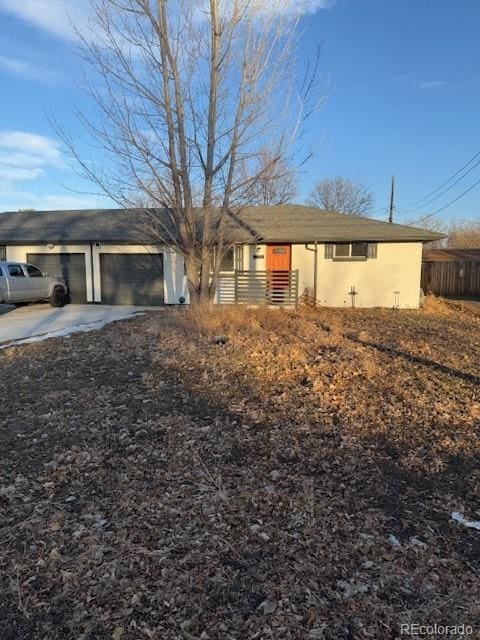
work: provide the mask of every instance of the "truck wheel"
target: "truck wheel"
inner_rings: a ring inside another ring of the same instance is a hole
[[[52,295],[50,296],[49,301],[52,307],[63,307],[65,304],[66,295],[65,297],[65,290],[61,287],[55,287]]]

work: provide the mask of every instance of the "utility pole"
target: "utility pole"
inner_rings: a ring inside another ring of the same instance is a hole
[[[391,182],[391,192],[390,199],[389,218],[388,220],[390,224],[391,223],[393,222],[394,200],[395,186],[395,176],[392,175]]]

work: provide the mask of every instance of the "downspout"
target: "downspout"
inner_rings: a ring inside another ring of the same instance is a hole
[[[95,303],[95,286],[94,269],[93,248],[93,243],[90,243],[90,257],[91,279],[91,283],[92,299],[92,303]]]
[[[314,306],[318,305],[317,304],[317,299],[318,277],[318,243],[316,240],[314,243],[314,248],[310,248],[307,243],[305,246],[306,250],[314,252],[314,291],[313,289],[314,297]]]

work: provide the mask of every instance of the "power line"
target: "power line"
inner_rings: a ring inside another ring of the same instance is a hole
[[[413,225],[419,222],[422,222],[433,217],[437,215],[456,202],[480,184],[480,180],[478,180],[461,194],[447,204],[442,207],[436,211],[420,218],[414,221],[409,223],[409,225]]]
[[[421,207],[426,207],[437,200],[449,191],[469,174],[478,166],[480,165],[480,160],[478,160],[473,166],[448,187],[442,191],[437,195],[424,203]],[[419,210],[419,207],[414,207],[416,208],[410,209],[400,208],[401,213],[413,213]]]
[[[441,189],[448,184],[467,167],[478,157],[480,156],[480,150],[476,154],[449,178],[431,192],[422,198],[416,201],[406,205],[406,208],[411,207],[416,207],[416,205],[422,203],[436,193]],[[469,171],[464,175],[468,175]]]
[[[386,205],[383,206],[373,211],[369,212],[371,214],[369,215],[374,215],[378,213],[384,213],[388,211],[388,206]]]

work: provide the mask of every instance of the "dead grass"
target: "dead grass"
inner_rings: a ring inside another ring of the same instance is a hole
[[[441,315],[449,315],[453,313],[453,308],[452,303],[441,297],[433,295],[427,295],[425,298],[422,310],[422,312],[426,314]]]
[[[436,299],[420,311],[301,309],[297,312],[227,308],[155,314],[112,325],[99,332],[5,351],[0,358],[3,417],[0,421],[0,444],[3,458],[0,470],[0,591],[0,637],[5,640],[107,639],[326,639],[398,638],[401,621],[476,625],[480,614],[478,602],[478,532],[450,520],[451,511],[461,511],[468,519],[479,520],[479,315]],[[219,334],[227,339],[225,345],[214,342]]]

